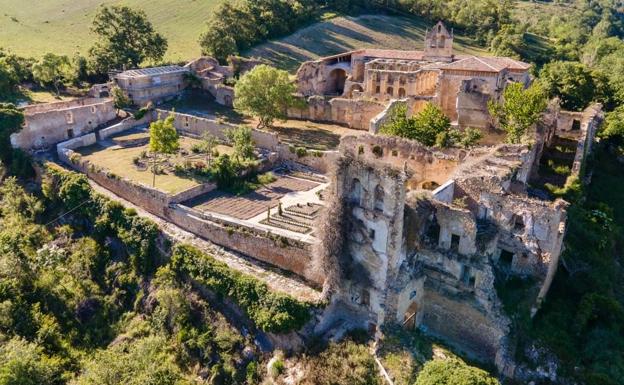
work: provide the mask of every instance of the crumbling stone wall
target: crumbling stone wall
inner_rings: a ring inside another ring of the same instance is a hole
[[[384,109],[384,105],[378,102],[367,100],[360,100],[341,98],[336,98],[330,99],[320,96],[314,96],[306,99],[306,106],[303,108],[290,108],[287,113],[290,118],[307,120],[331,122],[344,125],[354,129],[368,130],[370,121]]]
[[[27,106],[23,109],[25,118],[24,125],[20,131],[11,135],[11,142],[14,147],[26,150],[36,150],[49,148],[60,142],[92,132],[95,128],[116,118],[116,112],[111,99],[84,98],[75,100]]]

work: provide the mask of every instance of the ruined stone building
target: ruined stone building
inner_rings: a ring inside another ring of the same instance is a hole
[[[59,142],[91,132],[101,125],[115,119],[117,115],[111,99],[107,98],[92,98],[88,97],[74,100],[32,105],[23,108],[25,120],[21,130],[17,133],[11,135],[11,142],[13,147],[29,150],[46,149]]]
[[[404,99],[408,101],[412,112],[419,112],[426,102],[436,103],[452,121],[463,127],[487,128],[490,124],[486,102],[491,99],[499,99],[508,81],[519,82],[528,85],[530,81],[529,64],[505,57],[483,57],[454,54],[452,45],[454,36],[440,21],[426,34],[424,51],[409,51],[374,49],[361,49],[304,63],[297,72],[298,92],[308,100],[308,108],[301,110],[293,109],[290,113],[291,117],[331,121],[348,125],[355,128],[368,129],[367,122],[382,111],[390,99]]]
[[[593,106],[583,113],[573,116],[558,109],[558,104],[553,101],[539,124],[533,129],[531,145],[498,144],[470,149],[433,149],[402,138],[367,135],[343,139],[332,181],[332,196],[328,204],[332,211],[327,231],[321,230],[320,242],[333,242],[338,250],[328,250],[330,268],[340,266],[332,283],[334,293],[327,320],[343,319],[374,332],[383,324],[394,323],[407,327],[418,327],[475,357],[492,362],[506,375],[513,375],[513,346],[509,344],[510,322],[503,310],[495,286],[497,281],[514,275],[534,280],[533,312],[537,310],[549,288],[557,268],[566,226],[567,203],[560,199],[538,198],[528,185],[540,179],[539,166],[542,158],[558,139],[574,130],[572,147],[575,161],[585,159],[602,118],[599,106]],[[578,127],[570,128],[570,118],[580,118]],[[579,168],[573,167],[573,175],[578,175]],[[340,241],[335,240],[335,232],[339,232]]]
[[[170,99],[176,97],[186,86],[186,80],[185,76],[190,72],[189,68],[176,65],[128,70],[120,73],[114,76],[115,83],[121,88],[132,103],[139,106],[143,106],[150,102],[158,102]]]

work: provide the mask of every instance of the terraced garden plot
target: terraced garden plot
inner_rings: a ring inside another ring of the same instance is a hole
[[[277,180],[253,192],[240,196],[218,190],[212,192],[190,201],[184,204],[204,212],[211,212],[231,216],[238,219],[247,220],[266,212],[268,208],[276,206],[281,198],[288,193],[302,191],[309,191],[320,184],[312,181],[299,179],[283,175],[277,175]]]

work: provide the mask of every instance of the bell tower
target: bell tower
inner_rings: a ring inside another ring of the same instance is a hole
[[[453,52],[453,32],[448,30],[442,21],[439,21],[431,30],[427,31],[425,38],[424,59],[428,61],[441,62],[452,62],[454,57]]]

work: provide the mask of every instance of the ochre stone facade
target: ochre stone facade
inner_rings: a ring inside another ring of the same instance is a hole
[[[499,99],[508,82],[513,81],[528,85],[530,81],[529,70],[531,65],[508,58],[459,55],[453,53],[453,35],[440,21],[426,34],[424,51],[410,51],[367,49],[353,51],[304,63],[297,72],[298,92],[304,97],[321,96],[327,99],[343,98],[354,104],[362,100],[371,100],[386,105],[391,99],[404,99],[411,105],[424,102],[431,102],[440,106],[446,115],[461,127],[489,128],[490,120],[487,111],[487,100]],[[336,122],[356,128],[367,126],[354,119],[333,119],[339,113],[334,113],[333,109],[321,115],[303,114],[306,119],[325,120],[329,116]],[[291,117],[302,115],[292,111]],[[476,93],[476,97],[471,97],[470,93]]]

